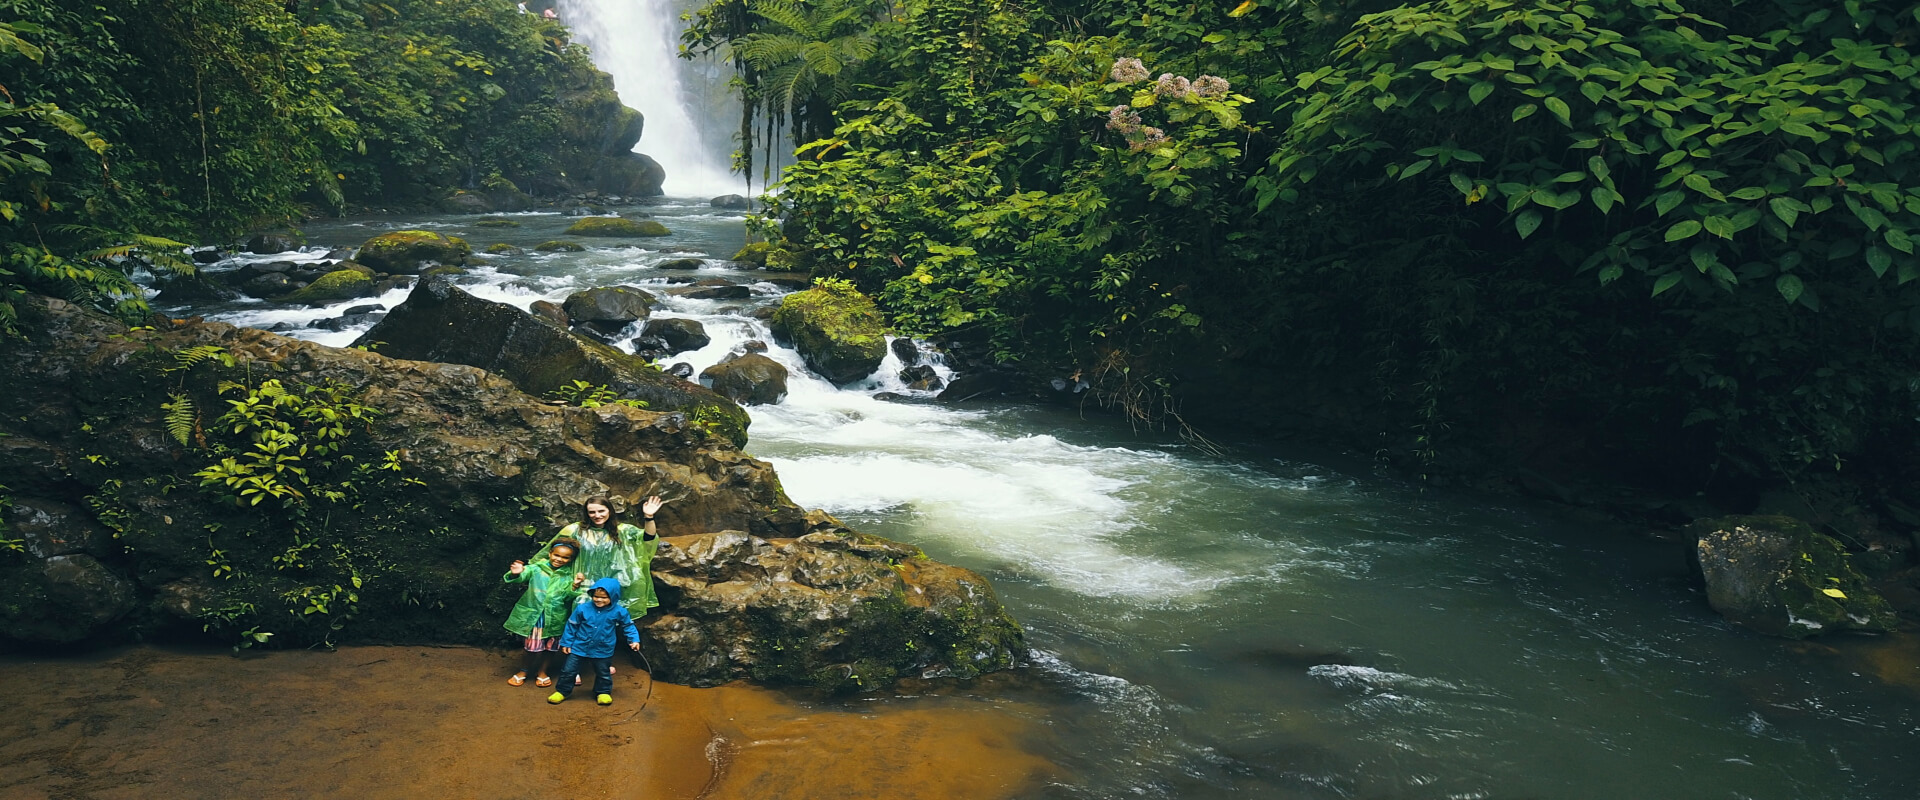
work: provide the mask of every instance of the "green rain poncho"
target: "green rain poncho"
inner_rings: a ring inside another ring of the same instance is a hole
[[[519,575],[509,572],[502,576],[505,583],[525,583],[529,586],[521,596],[503,627],[521,637],[531,636],[535,627],[542,628],[542,637],[558,637],[572,607],[572,600],[581,593],[572,584],[572,565],[562,573],[555,573],[544,553],[527,565]]]
[[[623,595],[622,603],[636,620],[644,615],[648,610],[658,605],[650,573],[651,560],[658,547],[657,540],[645,540],[643,529],[626,523],[618,524],[619,541],[615,541],[604,528],[582,528],[579,523],[569,523],[553,539],[570,538],[582,545],[577,558],[568,567],[571,571],[585,574],[588,586],[602,578],[613,578],[621,584]],[[553,543],[551,539],[537,556],[543,558]]]

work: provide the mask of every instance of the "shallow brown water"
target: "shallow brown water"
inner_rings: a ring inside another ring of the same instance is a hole
[[[556,708],[543,702],[548,690],[506,685],[518,654],[460,648],[352,647],[333,652],[278,652],[244,656],[137,647],[76,659],[0,657],[9,691],[0,723],[0,798],[325,797],[848,798],[998,798],[1025,794],[1057,772],[1050,763],[1023,751],[1042,715],[1034,709],[955,698],[922,697],[865,710],[742,684],[703,690],[656,682],[620,661],[612,707],[597,707],[583,690]]]

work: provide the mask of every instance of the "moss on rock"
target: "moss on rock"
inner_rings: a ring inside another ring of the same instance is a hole
[[[834,383],[843,384],[866,377],[878,367],[886,353],[885,324],[873,301],[843,281],[823,281],[814,288],[786,296],[772,318],[772,328],[777,337],[791,342],[812,369]]]
[[[281,298],[281,302],[322,306],[350,299],[370,296],[375,293],[375,282],[370,274],[355,269],[340,269],[325,274],[308,285]]]
[[[620,217],[587,217],[579,220],[569,227],[564,233],[568,235],[602,237],[653,237],[670,235],[671,231],[662,224],[653,220],[633,220]]]
[[[1897,623],[1893,610],[1854,567],[1840,542],[1817,532],[1801,520],[1784,516],[1732,516],[1698,521],[1689,529],[1696,537],[1696,554],[1712,606],[1730,621],[1770,635],[1801,638],[1835,630],[1891,631]]]
[[[356,260],[377,270],[394,274],[417,274],[426,267],[436,265],[464,265],[472,249],[465,240],[429,231],[403,230],[380,235],[370,239],[361,246]]]

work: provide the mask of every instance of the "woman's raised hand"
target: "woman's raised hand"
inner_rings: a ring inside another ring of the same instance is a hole
[[[519,575],[523,573],[525,566],[524,561],[516,560],[509,566],[510,573],[514,575]]]
[[[649,497],[643,502],[642,511],[645,516],[652,517],[664,504],[663,500],[659,495],[654,495]]]

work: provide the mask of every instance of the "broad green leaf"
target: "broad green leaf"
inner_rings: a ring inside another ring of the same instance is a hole
[[[1539,211],[1530,209],[1523,212],[1516,217],[1515,224],[1517,232],[1522,239],[1528,238],[1541,225],[1543,218]]]
[[[1887,270],[1892,265],[1892,258],[1890,253],[1876,245],[1866,248],[1866,260],[1876,277],[1883,277]]]
[[[1731,193],[1728,196],[1735,199],[1744,200],[1751,200],[1758,199],[1766,195],[1766,190],[1761,187],[1756,187],[1750,186]]]
[[[1683,274],[1679,272],[1673,272],[1662,276],[1656,281],[1652,289],[1651,295],[1656,297],[1670,289],[1677,284],[1683,279]]]
[[[1599,280],[1602,285],[1606,285],[1618,279],[1623,273],[1623,268],[1618,265],[1610,265],[1601,269],[1598,274]]]
[[[1589,197],[1602,214],[1609,213],[1612,204],[1618,199],[1616,193],[1604,186],[1595,186],[1590,191]]]
[[[1489,81],[1478,81],[1469,90],[1468,95],[1469,99],[1472,104],[1477,106],[1482,102],[1492,93],[1496,85]]]
[[[1533,114],[1539,109],[1537,105],[1529,103],[1518,106],[1514,109],[1511,115],[1511,120],[1517,122]]]
[[[1458,172],[1454,172],[1449,175],[1449,181],[1453,187],[1457,189],[1462,195],[1470,195],[1473,190],[1473,181],[1463,174]]]
[[[1664,237],[1665,241],[1670,242],[1683,240],[1693,236],[1701,230],[1702,224],[1695,220],[1683,220],[1669,228]]]
[[[1422,159],[1411,164],[1401,171],[1399,179],[1403,180],[1419,174],[1429,168],[1433,163],[1431,159]]]
[[[1804,286],[1800,278],[1791,274],[1783,274],[1776,279],[1776,288],[1787,303],[1795,303],[1804,290]]]
[[[1729,218],[1719,215],[1708,215],[1702,222],[1703,227],[1711,234],[1727,239],[1731,239],[1734,232],[1733,222]]]
[[[1664,216],[1684,200],[1684,193],[1675,190],[1662,193],[1655,201],[1656,212],[1658,216]]]
[[[1598,105],[1604,97],[1606,92],[1605,88],[1597,84],[1588,82],[1583,82],[1580,87],[1581,93],[1591,102]]]
[[[1891,247],[1903,253],[1912,254],[1914,250],[1914,246],[1908,234],[1898,229],[1888,228],[1884,235],[1886,243]]]
[[[1549,96],[1543,100],[1544,106],[1560,120],[1562,124],[1571,127],[1572,123],[1570,115],[1570,108],[1566,102],[1557,97]]]
[[[1689,257],[1697,270],[1703,274],[1708,272],[1713,267],[1718,265],[1717,247],[1709,242],[1703,242],[1692,247],[1689,252]]]
[[[1798,205],[1789,198],[1777,197],[1769,201],[1769,206],[1775,215],[1785,224],[1790,227],[1795,223],[1800,211],[1794,206]]]

